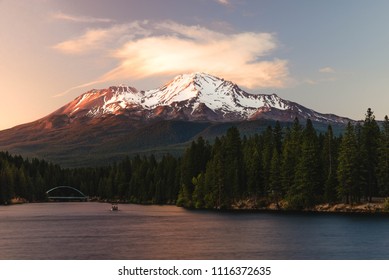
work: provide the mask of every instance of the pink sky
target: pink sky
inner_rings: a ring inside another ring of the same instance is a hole
[[[91,88],[102,88],[123,83],[142,89],[157,88],[180,73],[206,72],[232,81],[252,93],[276,93],[283,97],[324,113],[332,113],[357,119],[362,118],[367,107],[372,107],[379,119],[389,112],[387,105],[389,101],[387,78],[389,67],[387,60],[388,33],[387,28],[389,21],[385,13],[389,5],[387,1],[378,1],[373,5],[348,1],[339,2],[332,0],[320,3],[305,0],[299,5],[284,1],[208,0],[191,1],[187,0],[130,0],[105,1],[101,0],[0,0],[0,75],[1,79],[0,130],[31,121],[45,116]],[[375,20],[369,21],[360,19],[367,16]]]

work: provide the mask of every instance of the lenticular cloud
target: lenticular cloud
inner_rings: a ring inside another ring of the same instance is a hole
[[[171,76],[183,73],[202,71],[213,74],[235,82],[248,88],[281,88],[287,86],[289,79],[287,64],[286,60],[274,58],[268,59],[277,47],[277,42],[274,35],[270,33],[245,32],[230,34],[226,34],[199,26],[189,26],[169,21],[157,23],[144,22],[135,24],[127,24],[128,28],[123,28],[121,32],[116,32],[116,47],[106,50],[110,57],[117,60],[117,65],[91,84],[126,79],[139,79],[157,76]],[[89,45],[88,36],[82,36],[62,43],[71,49],[72,43],[80,44],[80,38],[87,41],[82,44]],[[136,26],[136,36],[131,36],[131,26]],[[101,47],[96,45],[96,39],[93,43],[96,48]],[[93,32],[89,28],[88,33]],[[115,41],[111,39],[111,43]]]
[[[276,48],[276,43],[273,35],[268,33],[240,33],[228,35],[197,26],[186,26],[171,22],[156,25],[156,27],[163,35],[146,37],[127,42],[113,53],[114,57],[120,61],[119,66],[105,75],[103,79],[111,79],[124,78],[130,75],[140,78],[156,75],[174,75],[182,73],[201,71],[219,75],[249,88],[282,87],[286,85],[288,73],[287,68],[287,61],[278,59],[268,60],[260,60]]]

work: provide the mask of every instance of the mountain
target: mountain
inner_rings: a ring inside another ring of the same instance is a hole
[[[340,128],[352,120],[331,114],[322,114],[291,101],[284,100],[275,94],[249,94],[233,83],[205,73],[192,73],[178,76],[158,89],[140,91],[133,87],[122,85],[99,90],[93,89],[83,94],[44,118],[0,132],[0,149],[26,156],[43,158],[67,166],[85,166],[95,164],[103,164],[120,158],[125,155],[137,153],[180,153],[187,142],[201,136],[211,139],[222,134],[231,126],[237,126],[245,135],[259,132],[276,121],[285,123],[292,122],[296,117],[302,121],[310,118],[317,127],[325,127],[329,124]]]
[[[283,121],[291,121],[296,117],[303,119],[309,118],[313,121],[327,123],[346,123],[350,120],[330,114],[321,114],[296,103],[282,99],[275,94],[251,94],[244,91],[232,82],[204,73],[192,73],[178,76],[160,88],[146,91],[139,91],[132,87],[122,85],[101,90],[90,90],[50,115],[66,115],[72,119],[81,117],[98,118],[110,115],[124,115],[133,120],[144,121],[150,121],[158,119],[169,120],[225,122],[262,119],[267,119]]]

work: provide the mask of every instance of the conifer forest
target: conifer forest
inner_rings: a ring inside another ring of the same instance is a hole
[[[262,133],[247,137],[240,134],[236,127],[229,128],[224,136],[217,138],[211,143],[200,137],[189,145],[181,157],[177,157],[167,154],[158,159],[154,156],[135,156],[106,167],[66,168],[38,159],[27,159],[4,152],[0,152],[0,204],[9,204],[13,198],[18,197],[30,202],[47,201],[46,191],[56,186],[73,186],[92,198],[99,200],[154,204],[174,204],[189,208],[216,209],[227,209],[239,201],[250,199],[259,207],[273,203],[282,203],[295,210],[306,209],[321,203],[357,203],[363,201],[371,201],[373,197],[389,197],[389,120],[387,115],[383,122],[377,122],[371,109],[367,109],[364,121],[349,123],[341,135],[335,135],[330,125],[325,133],[318,133],[309,119],[303,124],[297,119],[286,127],[277,122],[274,127],[270,126]]]

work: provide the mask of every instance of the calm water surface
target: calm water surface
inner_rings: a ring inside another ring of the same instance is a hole
[[[257,213],[225,213],[202,211],[190,211],[172,206],[119,205],[120,211],[111,213],[109,203],[50,203],[17,205],[0,207],[0,259],[179,259],[389,259],[389,217],[297,214]]]

